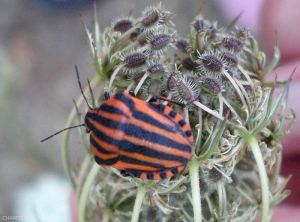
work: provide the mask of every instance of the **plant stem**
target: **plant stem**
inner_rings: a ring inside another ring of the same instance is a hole
[[[276,162],[274,167],[274,171],[271,176],[269,183],[269,185],[271,188],[271,190],[274,185],[275,185],[276,181],[276,180],[280,174],[281,165],[282,161],[282,151],[276,154]]]
[[[68,156],[68,140],[70,132],[70,130],[66,130],[68,131],[63,132],[62,137],[61,151],[63,167],[68,180],[69,180],[72,185],[73,190],[77,189],[76,188],[75,182],[71,174],[71,169]],[[65,128],[70,127],[77,113],[76,112],[76,107],[73,107],[71,113],[70,113],[66,123]],[[93,79],[91,82],[91,87],[94,87],[98,81],[99,80],[97,76],[93,78]],[[77,99],[76,104],[77,106],[81,105],[83,101],[84,101],[82,96],[81,96]],[[86,87],[84,91],[84,93],[88,92],[88,87]]]
[[[82,190],[79,200],[79,206],[78,210],[79,216],[79,222],[85,222],[85,218],[86,202],[88,195],[90,191],[90,188],[99,170],[99,165],[96,163],[94,163],[87,177]]]
[[[132,215],[131,222],[138,222],[140,212],[144,197],[147,190],[144,186],[140,185],[142,186],[138,186],[136,198],[134,206]]]
[[[202,222],[202,218],[201,199],[200,193],[199,176],[199,163],[197,162],[195,157],[193,157],[188,166],[189,166],[189,172],[191,183],[192,197],[193,203],[194,221],[195,222]]]
[[[84,177],[87,172],[89,166],[90,160],[90,155],[88,154],[86,154],[85,158],[81,166],[81,168],[78,175],[76,187],[75,191],[75,195],[77,199],[78,202],[79,200],[81,188],[85,178]]]
[[[109,210],[105,209],[107,210],[105,210],[102,212],[103,214],[102,218],[102,222],[109,222],[110,217],[110,213]]]
[[[262,209],[261,222],[265,222],[268,221],[269,211],[269,192],[268,179],[266,171],[264,164],[264,162],[258,143],[257,139],[255,137],[251,137],[248,143],[251,146],[254,157],[255,158],[259,173],[260,180],[261,182],[262,202]]]

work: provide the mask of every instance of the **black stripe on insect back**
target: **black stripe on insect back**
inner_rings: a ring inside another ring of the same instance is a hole
[[[172,153],[168,153],[160,152],[155,150],[150,147],[140,146],[125,140],[123,140],[120,144],[120,149],[121,149],[126,152],[131,153],[136,153],[144,155],[150,157],[160,160],[164,160],[177,161],[183,163],[187,162],[188,159],[185,158],[180,156],[172,155]]]
[[[120,145],[120,140],[117,140],[111,137],[106,134],[105,134],[102,132],[95,129],[94,131],[93,129],[93,132],[98,139],[110,144],[114,146],[115,146],[119,147]],[[94,147],[98,148],[97,146]],[[100,152],[102,151],[100,150],[99,150]]]
[[[178,169],[176,168],[172,168],[171,171],[174,175],[178,173]]]
[[[135,119],[136,118],[156,126],[160,128],[165,130],[170,131],[170,127],[169,129],[166,125],[162,124],[158,121],[154,119],[150,116],[147,115],[143,113],[140,114],[140,113],[136,111]],[[161,104],[157,104],[149,103],[149,108],[151,108],[155,111],[157,111],[161,112],[164,110],[165,106]],[[172,109],[169,113],[169,114],[170,115],[165,117],[169,117],[173,118],[176,116],[177,112],[173,110]],[[182,119],[181,120],[177,122],[180,127],[183,127],[185,124],[186,126],[186,121]],[[162,115],[164,114],[159,114]]]
[[[192,150],[191,149],[190,145],[186,145],[178,143],[177,142],[162,135],[156,133],[150,132],[146,130],[131,124],[128,124],[128,130],[126,131],[127,135],[134,137],[141,138],[152,143],[170,147],[171,148],[177,149],[183,151],[189,152]]]
[[[184,121],[183,119],[179,121],[178,124],[182,127],[186,124],[185,119]]]
[[[100,125],[115,129],[122,131],[125,129],[126,125],[122,123],[116,122],[106,118],[100,117],[102,116],[95,114],[97,113],[89,113],[89,115],[90,116],[86,117],[86,123],[91,130],[94,134],[95,137],[102,141],[117,147],[121,146],[120,145],[120,141],[124,138],[120,138],[120,140],[117,140],[111,137],[111,135],[106,134],[105,131],[97,130],[97,125]],[[94,142],[91,135],[90,139],[91,143],[93,143],[94,146],[99,152],[104,153],[103,148],[98,145],[97,145],[95,141]],[[90,120],[95,121],[95,127],[94,125]]]
[[[115,94],[114,97],[116,100],[120,101],[126,105],[130,110],[132,112],[134,112],[134,101],[131,99],[125,96],[124,93],[120,92],[119,92]]]
[[[174,129],[172,128],[171,130],[170,126],[163,124],[162,123],[158,121],[154,118],[142,112],[136,111],[135,111],[132,116],[134,118],[142,121],[146,123],[148,123],[157,127],[164,130],[169,131]],[[159,114],[161,115],[160,112]]]
[[[88,115],[87,113],[87,118],[86,118],[89,123],[91,124],[93,124],[89,122],[89,118],[90,119],[96,122],[101,125],[117,130],[121,130],[124,131],[126,127],[126,124],[121,122],[114,121],[108,118],[105,118],[100,115],[99,115],[96,113],[89,113]],[[91,131],[94,131],[96,127],[94,126],[93,126],[89,128],[93,130]]]
[[[142,112],[135,110],[134,105],[134,101],[131,99],[123,95],[125,94],[120,92],[115,94],[115,99],[116,99],[124,103],[130,110],[131,111],[134,118],[141,120],[148,123],[156,126],[162,129],[170,131],[170,128],[158,121],[154,118]],[[157,104],[147,103],[149,108],[156,112],[157,114],[162,115],[161,112],[164,108],[165,106],[161,104]],[[175,117],[176,113],[174,110],[174,115]]]
[[[173,110],[172,109],[169,113],[169,116],[173,118],[175,117],[177,113]]]
[[[99,110],[104,111],[110,113],[118,114],[119,115],[126,116],[126,114],[121,110],[113,106],[103,103],[99,108]]]
[[[157,111],[162,112],[163,112],[163,111],[165,107],[166,106],[160,103],[154,103],[148,102],[150,108],[151,108]]]
[[[101,140],[115,146],[117,146],[122,150],[126,152],[133,153],[137,153],[141,154],[158,159],[168,160],[182,162],[180,163],[187,162],[186,158],[173,155],[170,153],[165,153],[154,150],[150,147],[151,148],[148,147],[140,146],[125,140],[117,140],[107,135],[102,132],[95,129],[93,132],[97,138],[98,137]],[[190,152],[191,147],[185,147],[189,150],[187,151]],[[94,147],[98,148],[98,145]]]
[[[123,162],[133,164],[144,166],[147,166],[161,169],[165,167],[163,165],[151,162],[143,161],[144,160],[139,160],[135,158],[133,158],[126,156],[119,155],[118,159]]]
[[[154,176],[153,173],[147,173],[146,176],[147,174],[147,179],[152,180]]]
[[[138,177],[138,179],[141,175],[141,171],[136,170],[132,169],[128,169],[130,168],[126,169],[126,173],[135,177]],[[145,171],[147,179],[152,180],[154,178],[154,174],[153,172],[149,172]]]
[[[165,125],[158,121],[154,118],[142,112],[136,111],[134,108],[134,101],[131,99],[125,96],[124,93],[120,92],[119,92],[114,95],[114,97],[115,99],[120,101],[124,103],[129,108],[133,115],[134,116],[132,117],[155,126],[161,129],[169,131],[174,131],[174,130],[173,126],[171,129],[170,127]],[[162,112],[165,106],[159,103],[148,103],[148,107],[154,111],[157,112],[158,115],[163,115],[164,117],[164,115],[160,113]],[[172,110],[169,114],[172,118],[176,116],[176,111]],[[110,112],[110,110],[106,110],[109,112]],[[186,122],[183,119],[184,123]],[[124,113],[121,114],[125,115]],[[184,125],[179,125],[181,126],[185,125],[183,124]],[[177,133],[179,133],[178,130]]]
[[[115,152],[111,152],[103,148],[95,141],[94,140],[92,136],[90,136],[90,141],[91,145],[92,145],[100,152],[104,154],[112,154]]]
[[[185,131],[185,132],[188,137],[192,135],[192,131],[188,130],[189,131]]]
[[[107,159],[103,159],[98,156],[94,156],[95,161],[100,165],[104,165],[103,164],[107,165],[111,165],[117,162],[118,160],[117,156],[116,158]]]
[[[159,173],[159,174],[162,179],[165,178],[166,178],[166,173],[164,172],[163,172]]]
[[[125,140],[117,140],[102,132],[95,129],[94,128],[93,134],[101,140],[115,146],[117,146],[122,150],[126,152],[133,153],[137,153],[141,154],[158,159],[177,161],[183,163],[187,162],[186,158],[173,155],[170,152],[169,154],[161,152],[154,150],[150,147],[151,148],[148,147],[140,146]],[[187,146],[184,148],[187,149],[189,153],[190,151],[191,147]],[[94,147],[98,148],[97,146]]]
[[[97,124],[105,126],[116,130],[120,130],[126,133],[127,135],[139,138],[143,138],[144,140],[173,148],[183,151],[190,152],[192,148],[188,145],[181,144],[166,137],[162,135],[151,132],[134,125],[125,123],[117,122],[111,119],[108,119],[96,114],[92,113],[91,113],[89,118],[90,118],[97,122]],[[108,135],[102,133],[102,136],[97,136],[103,140],[105,139],[102,137],[108,137]],[[96,129],[94,126],[90,128],[95,132],[96,135]],[[118,141],[114,141],[113,145],[119,146],[118,145]],[[111,143],[112,138],[109,137],[109,141],[105,141]],[[167,128],[168,131],[170,131],[170,128]]]

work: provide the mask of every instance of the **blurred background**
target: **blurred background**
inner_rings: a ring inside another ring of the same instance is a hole
[[[61,134],[42,144],[38,141],[63,128],[73,105],[72,99],[76,99],[80,94],[74,68],[74,63],[78,66],[83,84],[87,78],[91,78],[94,74],[84,29],[79,18],[79,13],[81,13],[88,27],[92,30],[91,19],[93,12],[93,1],[87,0],[5,0],[0,2],[0,163],[0,216],[15,215],[21,212],[20,208],[33,210],[39,202],[38,198],[44,195],[49,204],[46,209],[52,209],[51,204],[55,204],[60,201],[63,206],[68,200],[68,185],[65,179],[61,159],[60,148]],[[159,1],[139,0],[134,1],[116,0],[97,0],[98,19],[102,30],[109,25],[114,18],[126,16],[131,9],[134,16],[139,16],[141,11],[147,6],[159,3]],[[200,1],[194,0],[166,0],[162,2],[166,9],[176,14],[172,20],[176,25],[179,35],[185,37],[189,30],[189,25],[197,13],[200,7]],[[239,8],[228,15],[220,8],[225,6],[216,1],[206,1],[202,13],[205,18],[213,21],[218,19],[218,28],[227,24],[243,10]],[[258,13],[259,1],[253,1],[256,10],[245,8],[240,22],[244,25],[250,26],[255,36],[257,30],[256,23],[256,13]],[[83,157],[84,149],[76,139],[71,145],[75,150],[69,154],[72,160],[79,163]],[[248,24],[243,23],[243,17],[252,16],[252,23]],[[68,215],[61,212],[61,221],[67,221]]]

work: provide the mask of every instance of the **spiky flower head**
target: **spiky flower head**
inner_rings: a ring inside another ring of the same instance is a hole
[[[112,22],[112,26],[113,30],[117,32],[121,32],[123,33],[127,31],[133,27],[134,23],[133,18],[129,17],[130,18],[124,18],[120,19],[122,18],[117,19]]]
[[[166,97],[167,101],[160,101],[173,107],[185,120],[190,126],[195,139],[192,145],[193,155],[182,171],[172,177],[157,181],[140,179],[106,166],[99,166],[93,158],[88,141],[89,134],[81,130],[81,137],[87,150],[86,157],[80,167],[70,169],[71,164],[65,159],[66,172],[74,188],[79,206],[79,216],[81,221],[195,221],[252,221],[259,214],[262,222],[268,220],[271,208],[287,196],[287,192],[282,192],[287,180],[279,175],[280,158],[282,151],[281,139],[292,127],[295,121],[294,113],[287,110],[286,97],[290,80],[283,82],[267,82],[266,77],[278,63],[277,53],[267,66],[264,53],[260,51],[257,43],[248,28],[218,28],[216,22],[212,22],[199,15],[190,23],[191,31],[186,38],[178,37],[171,21],[171,13],[163,9],[160,4],[142,11],[140,18],[123,18],[115,20],[111,27],[106,28],[102,34],[94,37],[87,31],[91,48],[96,74],[90,85],[94,92],[91,103],[98,108],[104,101],[103,93],[107,92],[111,95],[118,91],[132,91],[138,98],[152,102],[151,97],[156,96]],[[63,153],[67,153],[67,133],[63,143]],[[274,87],[281,86],[281,92],[274,98]],[[76,115],[72,112],[70,119],[74,119]],[[76,106],[82,105],[79,99]]]

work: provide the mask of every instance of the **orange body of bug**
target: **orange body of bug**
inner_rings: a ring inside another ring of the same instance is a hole
[[[90,146],[96,162],[100,165],[105,166],[110,166],[120,170],[123,174],[145,179],[149,179],[158,180],[170,177],[182,170],[191,157],[192,151],[193,136],[190,128],[183,119],[181,115],[175,112],[171,107],[163,105],[157,102],[146,102],[132,96],[128,93],[124,92],[119,92],[106,100],[100,107],[88,111],[85,117],[85,126],[90,135]]]

